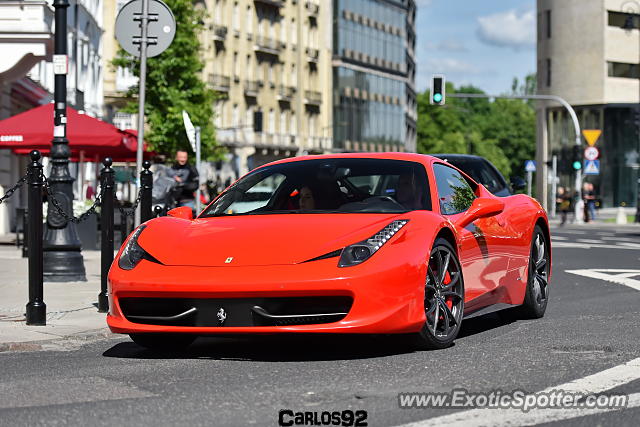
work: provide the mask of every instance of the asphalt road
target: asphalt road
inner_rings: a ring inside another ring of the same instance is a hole
[[[483,413],[457,409],[399,409],[398,392],[447,392],[460,387],[476,392],[524,390],[532,393],[593,375],[575,383],[612,393],[636,395],[640,390],[640,361],[632,362],[640,356],[640,228],[589,227],[554,229],[554,262],[550,303],[544,319],[511,321],[494,314],[467,320],[454,346],[443,351],[413,352],[397,340],[366,337],[316,337],[232,339],[199,339],[185,355],[159,356],[142,349],[125,338],[96,339],[77,349],[0,354],[0,425],[14,426],[29,425],[278,425],[278,410],[307,411],[366,410],[369,426],[393,426],[427,419],[422,425],[496,425],[504,413],[492,408]],[[543,411],[516,412],[501,425],[599,425],[638,426],[640,408],[636,402],[634,408],[591,414],[583,410],[552,409],[553,414]],[[632,270],[637,270],[637,284]]]

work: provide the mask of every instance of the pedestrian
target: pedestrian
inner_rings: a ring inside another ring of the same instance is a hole
[[[187,206],[195,211],[195,197],[194,193],[198,187],[199,179],[198,173],[194,166],[193,166],[188,163],[188,153],[182,150],[176,151],[175,163],[172,165],[171,170],[173,177],[177,184],[174,194],[177,206]]]
[[[571,206],[571,198],[569,194],[564,187],[558,187],[556,199],[557,207],[561,214],[561,226],[565,224],[567,220],[567,216]]]
[[[593,183],[587,183],[588,185],[587,191],[585,197],[587,207],[589,216],[591,220],[596,220],[596,196]]]

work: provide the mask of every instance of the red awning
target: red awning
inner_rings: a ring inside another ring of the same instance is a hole
[[[97,160],[110,157],[120,161],[135,161],[137,145],[137,134],[129,130],[123,131],[108,123],[81,113],[67,106],[67,136],[72,154],[72,160],[78,160],[82,157],[86,160]],[[48,155],[50,150],[53,136],[53,104],[49,103],[0,121],[0,148],[8,148],[19,154],[25,154],[34,149],[40,150],[44,155]],[[144,153],[147,158],[150,153]]]

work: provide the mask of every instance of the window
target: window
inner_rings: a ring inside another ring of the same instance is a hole
[[[239,112],[239,108],[238,104],[234,104],[233,106],[232,115],[232,125],[233,127],[237,127],[240,125]]]
[[[238,79],[239,77],[238,55],[238,52],[234,52],[233,57],[233,73],[234,79]]]
[[[294,64],[292,64],[291,69],[291,85],[295,87],[296,85],[297,87],[297,76],[296,65]]]
[[[280,128],[279,130],[281,134],[286,134],[287,132],[287,116],[286,111],[281,111],[280,116]]]
[[[297,44],[297,29],[295,19],[296,18],[292,18],[291,21],[291,41],[293,44]]]
[[[286,43],[287,39],[287,32],[286,25],[286,21],[283,20],[280,24],[280,37],[282,42],[285,43]]]
[[[269,112],[269,132],[270,134],[274,134],[275,132],[275,113],[274,109],[270,109]]]
[[[296,116],[294,112],[291,113],[290,122],[290,129],[291,135],[297,135],[297,123]]]
[[[551,10],[546,10],[548,11],[545,11],[546,34],[546,38],[549,39],[551,38],[551,23],[552,25],[551,16]]]
[[[632,29],[636,29],[640,28],[640,15],[633,13],[628,13],[609,11],[608,14],[608,25],[610,26],[622,28],[629,30]]]
[[[247,55],[246,60],[246,74],[247,80],[251,80],[253,76],[253,70],[252,57],[251,55]]]
[[[458,171],[448,166],[441,164],[434,164],[433,167],[437,188],[441,214],[446,215],[450,215],[460,213],[466,211],[471,205],[475,198],[475,194],[469,184]]]
[[[552,71],[551,66],[551,59],[547,59],[546,62],[546,86],[549,87],[551,86]]]
[[[251,6],[247,6],[246,13],[246,25],[248,35],[253,33],[253,17],[252,13]]]
[[[248,107],[245,114],[245,123],[244,125],[249,128],[251,128],[253,124],[253,111],[251,107]]]
[[[611,77],[632,78],[636,79],[640,78],[639,68],[639,64],[635,64],[612,62],[607,62],[608,70],[608,76]]]
[[[238,3],[234,3],[233,12],[233,29],[239,31],[240,29],[240,15]]]

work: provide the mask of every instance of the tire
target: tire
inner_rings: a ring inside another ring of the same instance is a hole
[[[464,283],[461,266],[455,250],[448,241],[439,237],[434,243],[427,266],[427,276],[425,281],[424,306],[426,320],[421,330],[412,336],[414,347],[427,350],[440,349],[450,347],[458,334],[461,327],[464,307]]]
[[[548,302],[549,293],[548,284],[548,279],[550,271],[550,257],[549,244],[543,231],[540,226],[536,225],[533,233],[530,252],[527,285],[523,304],[515,309],[514,312],[519,318],[532,319],[542,318],[544,316]]]
[[[128,335],[138,345],[150,350],[166,352],[174,352],[184,350],[197,338],[195,335],[185,334],[152,333],[151,333],[136,333]]]

